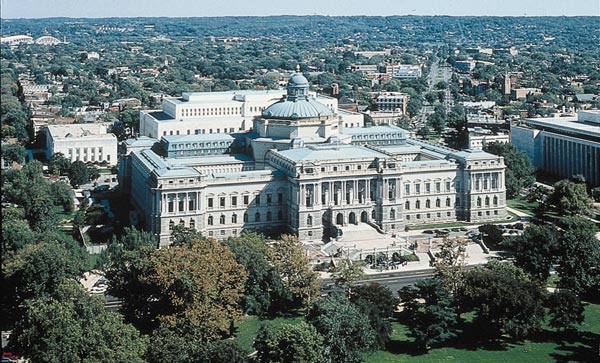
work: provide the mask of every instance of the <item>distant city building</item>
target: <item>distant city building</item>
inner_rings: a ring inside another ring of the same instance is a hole
[[[397,92],[381,92],[374,95],[373,101],[379,111],[393,111],[402,114],[406,114],[406,109],[410,100],[410,96],[408,94]]]
[[[537,88],[515,88],[511,89],[511,98],[514,100],[524,99],[531,95],[540,95],[542,94],[541,89]]]
[[[0,37],[0,43],[2,44],[6,44],[10,46],[14,46],[22,44],[33,44],[34,42],[33,38],[31,36],[23,35],[11,35],[13,36]]]
[[[481,150],[486,146],[492,143],[510,143],[510,135],[502,133],[494,133],[490,130],[484,129],[480,127],[476,127],[469,130],[468,143],[468,148],[474,150],[476,149]]]
[[[511,142],[526,153],[536,168],[549,174],[564,178],[568,178],[578,174],[584,175],[589,187],[600,187],[600,110],[590,110],[578,112],[577,116],[571,117],[537,118],[522,119],[518,124],[511,125]]]
[[[166,105],[167,114],[176,116],[170,123],[181,125],[182,129],[172,128],[173,134],[160,134],[161,140],[144,137],[127,141],[123,146],[119,177],[123,183],[122,190],[131,193],[131,200],[139,214],[140,225],[158,235],[161,245],[170,244],[170,232],[177,224],[193,228],[205,235],[220,238],[238,235],[244,230],[250,230],[294,233],[303,241],[320,241],[341,236],[348,225],[364,223],[384,233],[400,231],[409,225],[450,222],[461,220],[476,222],[503,220],[506,216],[504,158],[475,150],[459,151],[410,139],[405,131],[395,126],[383,126],[346,128],[332,105],[321,103],[330,99],[310,95],[308,80],[298,72],[289,80],[286,93],[261,110],[263,103],[253,102],[224,105],[220,98],[193,103],[190,97]],[[253,126],[251,132],[234,127],[212,125],[213,133],[187,132],[186,118],[202,109],[227,115],[227,106],[240,119],[239,108],[257,107],[260,115],[252,115]]]
[[[414,65],[410,64],[404,65],[405,64],[401,65],[397,65],[397,67],[394,72],[392,77],[395,78],[399,79],[412,78],[418,78],[422,76],[421,66],[419,65]]]
[[[354,54],[356,56],[362,56],[367,58],[371,58],[375,56],[391,56],[391,49],[384,49],[386,50],[378,51],[355,51]]]
[[[46,143],[47,141],[46,156],[48,160],[56,153],[61,153],[72,162],[78,160],[85,162],[105,162],[111,165],[117,165],[117,139],[115,135],[108,132],[109,124],[81,124],[59,125],[48,125],[46,133]]]

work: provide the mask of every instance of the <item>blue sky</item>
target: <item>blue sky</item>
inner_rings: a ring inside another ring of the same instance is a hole
[[[600,0],[410,0],[255,0],[74,0],[0,0],[0,16],[5,19],[19,18],[68,17],[150,17],[229,16],[310,15],[383,15],[451,15],[455,16],[468,15],[499,16],[566,16],[587,15],[600,16]]]

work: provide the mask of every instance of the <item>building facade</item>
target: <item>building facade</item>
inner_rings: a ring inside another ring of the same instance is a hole
[[[535,167],[543,172],[563,178],[568,178],[578,174],[583,175],[590,188],[600,186],[600,110],[590,110],[588,111],[581,111],[574,117],[536,118],[520,120],[518,124],[511,125],[511,142],[527,154]]]
[[[46,156],[48,160],[56,153],[61,153],[72,162],[76,161],[106,163],[113,165],[117,165],[117,139],[115,135],[108,132],[109,124],[103,123],[98,124],[77,124],[55,125],[48,125],[46,135]]]
[[[503,158],[480,151],[458,151],[411,139],[403,129],[388,125],[345,129],[336,112],[308,92],[308,81],[297,72],[289,81],[286,95],[264,109],[254,121],[252,131],[241,134],[227,135],[192,134],[178,137],[167,135],[150,147],[148,140],[128,141],[120,174],[131,186],[123,189],[129,191],[143,226],[157,235],[162,246],[170,243],[170,230],[178,224],[197,229],[205,235],[220,238],[237,235],[244,230],[288,231],[297,234],[302,241],[320,241],[339,236],[349,224],[365,223],[384,233],[393,233],[411,225],[461,220],[480,222],[505,219],[506,213]],[[236,149],[218,147],[211,155],[199,153],[214,137],[225,143],[230,140]]]

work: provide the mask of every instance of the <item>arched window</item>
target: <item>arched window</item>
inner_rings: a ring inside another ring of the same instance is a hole
[[[435,204],[435,205],[437,208],[441,207],[441,200],[438,198],[437,197]]]
[[[431,206],[430,200],[428,198],[426,201],[426,208],[430,208]]]
[[[233,214],[231,218],[231,222],[235,224],[236,222],[237,224],[237,215],[235,214]]]
[[[246,223],[248,222],[248,213],[244,213],[243,218],[243,222]]]
[[[376,212],[377,211],[373,210],[372,211],[371,215],[372,213],[371,219],[374,220],[376,219]]]
[[[498,197],[496,196],[494,196],[493,201],[493,205],[496,206],[498,205]]]
[[[418,199],[415,203],[415,207],[416,209],[420,209],[420,202]]]
[[[478,197],[477,200],[477,204],[476,202],[477,207],[481,207],[482,206],[482,202],[481,197]]]
[[[446,207],[450,207],[451,205],[451,200],[452,199],[448,198],[446,200]]]
[[[195,229],[195,221],[194,219],[190,219],[190,223],[189,224],[190,228]]]
[[[312,226],[313,224],[313,218],[310,214],[307,218],[307,226]]]
[[[405,210],[410,210],[410,203],[411,202],[407,201],[405,203]]]
[[[175,224],[173,220],[170,220],[169,223],[169,230],[173,230]]]
[[[485,198],[485,206],[490,206],[490,199],[487,195]]]
[[[272,219],[272,213],[269,211],[266,216],[267,221],[271,221]]]
[[[221,215],[220,218],[219,222],[221,223],[219,224],[225,224],[225,215]]]
[[[214,224],[213,217],[214,216],[209,216],[208,219],[208,225],[212,225]]]
[[[255,222],[260,222],[261,217],[259,212],[256,212],[255,215]]]
[[[393,207],[390,211],[390,218],[391,220],[395,220],[396,216],[396,212],[394,208]]]

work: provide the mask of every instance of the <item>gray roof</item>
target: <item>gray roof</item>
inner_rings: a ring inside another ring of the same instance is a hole
[[[162,136],[162,140],[164,140],[169,143],[180,142],[193,142],[216,141],[233,141],[235,138],[229,134],[223,133],[216,133],[210,134],[201,134],[179,135],[168,135]]]
[[[389,158],[390,157],[382,153],[363,146],[343,144],[323,144],[319,145],[312,145],[305,147],[276,152],[284,157],[296,162],[315,161],[325,161],[338,160],[347,161],[361,159]]]

